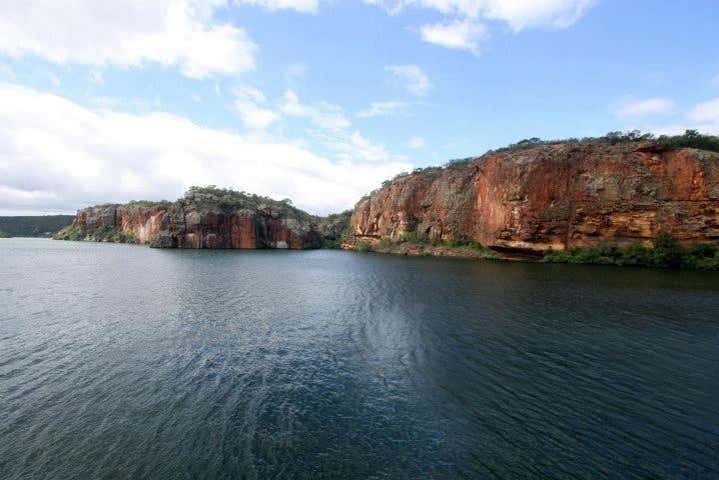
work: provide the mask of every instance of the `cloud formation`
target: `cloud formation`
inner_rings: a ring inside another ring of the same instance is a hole
[[[719,125],[719,97],[711,100],[697,104],[689,113],[689,118],[694,121],[699,122],[710,122]]]
[[[545,28],[560,29],[569,27],[581,18],[599,0],[364,0],[365,3],[382,7],[390,14],[395,15],[409,7],[423,8],[433,10],[445,17],[442,21],[422,25],[419,29],[423,41],[448,48],[469,51],[476,54],[480,51],[480,42],[488,38],[486,22],[498,22],[508,25],[511,30],[516,33],[529,28]]]
[[[228,5],[226,0],[116,0],[110,2],[91,0],[74,0],[71,6],[56,0],[34,0],[18,2],[0,2],[0,52],[16,58],[28,55],[35,55],[55,64],[78,63],[98,66],[109,65],[124,67],[137,66],[147,62],[176,67],[185,75],[194,78],[204,78],[215,74],[230,75],[254,69],[256,47],[243,29],[228,23],[219,23],[214,20],[214,11]],[[279,0],[275,2],[255,2],[271,4],[293,3]]]
[[[350,127],[351,124],[345,115],[341,107],[325,102],[321,102],[311,105],[302,103],[296,93],[292,90],[287,90],[284,94],[281,111],[288,116],[304,118],[308,119],[316,126],[323,129],[336,130],[341,130]]]
[[[433,86],[429,78],[419,66],[411,64],[405,65],[389,65],[385,66],[385,71],[392,73],[396,77],[404,82],[406,90],[413,95],[418,96],[425,96],[432,90]]]
[[[425,145],[425,140],[421,137],[412,137],[414,138],[410,138],[407,142],[407,147],[411,149],[420,149],[424,147]]]
[[[355,132],[339,148],[345,148],[340,161],[331,161],[289,141],[266,136],[249,136],[203,127],[183,117],[165,113],[127,114],[106,109],[94,110],[58,96],[15,85],[0,83],[0,213],[38,213],[69,212],[88,205],[107,202],[123,202],[133,199],[175,199],[191,185],[216,184],[280,198],[291,197],[298,206],[315,213],[327,213],[351,207],[357,199],[400,171],[411,169],[411,165],[401,161],[366,162],[365,159],[386,158],[385,153]]]
[[[477,54],[480,50],[480,42],[488,36],[487,28],[483,24],[468,20],[457,20],[446,23],[440,23],[423,25],[420,29],[421,36],[423,41],[451,49],[464,50]]]
[[[364,118],[368,118],[382,116],[387,116],[395,114],[408,106],[407,102],[397,101],[382,101],[378,102],[372,102],[369,107],[366,108],[357,112],[357,117]]]
[[[381,6],[391,13],[396,14],[409,6],[421,7],[434,10],[444,15],[465,18],[491,20],[504,22],[517,32],[530,27],[566,28],[581,18],[598,0],[365,0],[365,3]]]
[[[659,97],[642,99],[628,98],[613,108],[615,113],[618,117],[641,117],[648,116],[665,115],[673,113],[676,109],[676,105],[673,99]]]
[[[234,106],[245,126],[251,129],[265,129],[275,122],[279,119],[279,115],[273,111],[260,106],[266,101],[265,95],[258,89],[248,85],[237,87],[234,91],[235,99]]]
[[[696,130],[701,133],[715,135],[719,134],[719,97],[696,104],[682,115],[685,120],[667,124],[661,124],[657,123],[631,126],[630,130],[635,128],[651,132],[657,135],[681,135],[687,130]],[[627,100],[617,108],[615,113],[626,118],[643,118],[656,122],[655,118],[672,114],[677,111],[676,103],[670,99],[657,97],[641,100]]]
[[[318,10],[319,4],[319,0],[235,0],[237,4],[242,4],[258,6],[272,11],[279,10],[293,10],[304,13],[314,13]]]

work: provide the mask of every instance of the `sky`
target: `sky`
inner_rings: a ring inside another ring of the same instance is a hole
[[[92,204],[178,198],[190,185],[214,185],[292,200],[295,205],[317,215],[350,209],[359,198],[400,172],[471,156],[530,137],[549,139],[601,135],[609,131],[636,129],[662,134],[682,133],[687,128],[719,134],[719,42],[716,37],[719,9],[716,0],[673,2],[609,0],[113,0],[35,0],[31,2],[0,2],[0,216],[69,213]]]

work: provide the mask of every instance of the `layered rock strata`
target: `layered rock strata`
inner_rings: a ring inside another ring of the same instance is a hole
[[[654,142],[640,142],[611,145],[594,141],[543,145],[515,151],[494,152],[439,168],[430,168],[399,176],[358,203],[350,220],[350,236],[344,246],[350,249],[361,243],[375,243],[385,239],[397,241],[407,238],[420,238],[432,241],[476,242],[498,251],[533,252],[592,246],[602,242],[621,245],[637,242],[648,244],[662,232],[669,233],[684,243],[716,242],[719,238],[719,153],[693,149],[666,149]]]

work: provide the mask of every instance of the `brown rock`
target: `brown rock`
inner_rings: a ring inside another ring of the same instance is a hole
[[[170,248],[244,249],[267,248],[287,248],[291,249],[320,248],[323,240],[315,224],[306,218],[295,218],[273,208],[251,210],[247,209],[204,207],[165,202],[157,205],[106,205],[86,208],[77,212],[73,227],[88,233],[104,228],[110,228],[130,236],[140,243],[147,243],[157,247]]]
[[[593,142],[544,145],[517,151],[490,153],[460,165],[400,176],[357,204],[350,223],[353,236],[348,246],[360,242],[375,242],[384,238],[396,240],[409,233],[434,240],[476,241],[495,249],[538,251],[592,245],[602,242],[624,244],[637,241],[648,243],[662,231],[668,232],[684,243],[719,241],[719,154],[695,149],[664,150],[652,142],[611,144]]]

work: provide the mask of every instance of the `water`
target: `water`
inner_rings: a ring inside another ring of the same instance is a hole
[[[719,479],[719,275],[556,265],[506,264],[327,251],[172,251],[137,246],[12,239],[0,240],[0,478],[7,479],[174,479],[231,478],[266,479],[637,478]]]

